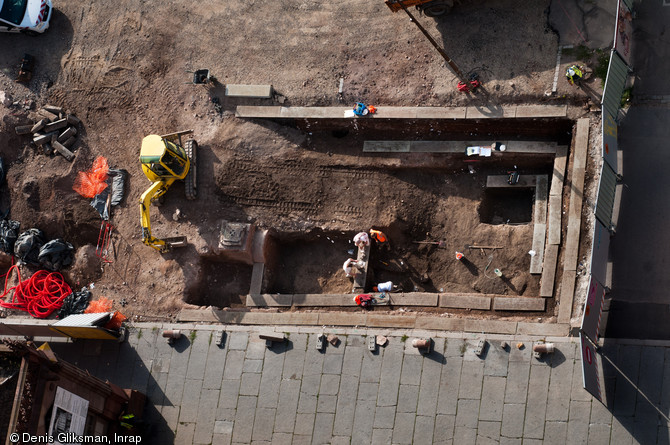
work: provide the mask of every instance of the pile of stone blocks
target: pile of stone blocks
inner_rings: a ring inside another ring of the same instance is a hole
[[[15,127],[16,134],[25,135],[32,134],[34,143],[38,146],[42,148],[45,154],[50,155],[57,153],[61,155],[71,163],[74,159],[75,155],[71,150],[76,140],[77,128],[81,122],[77,117],[72,114],[63,111],[61,107],[49,105],[45,105],[37,111],[38,119],[31,125],[23,125]]]

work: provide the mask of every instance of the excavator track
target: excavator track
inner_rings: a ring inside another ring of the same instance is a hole
[[[190,168],[185,180],[185,195],[188,200],[194,200],[197,196],[197,143],[194,139],[190,139],[185,142],[184,147],[187,156],[188,156],[190,163]]]

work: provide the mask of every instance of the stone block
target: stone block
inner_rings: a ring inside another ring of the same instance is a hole
[[[546,300],[544,298],[530,297],[495,297],[493,303],[493,310],[500,311],[545,311],[545,304]]]
[[[471,294],[440,294],[439,303],[439,307],[462,309],[490,310],[491,306],[491,297]]]

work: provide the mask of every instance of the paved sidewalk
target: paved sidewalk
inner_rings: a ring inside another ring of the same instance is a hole
[[[324,354],[315,349],[318,328],[285,328],[290,342],[268,349],[258,335],[259,329],[225,326],[181,327],[186,334],[173,348],[160,336],[161,326],[146,325],[131,332],[127,343],[84,341],[51,344],[59,356],[119,385],[145,391],[149,397],[148,418],[155,444],[226,444],[230,443],[315,444],[540,444],[595,444],[668,443],[668,421],[654,407],[667,414],[670,407],[670,348],[618,343],[604,346],[604,351],[638,387],[639,391],[609,365],[606,384],[614,414],[582,389],[579,346],[574,339],[547,339],[556,343],[557,351],[543,362],[531,357],[532,338],[486,336],[490,343],[481,358],[473,353],[477,336],[447,333],[435,338],[435,352],[424,358],[410,345],[417,332],[392,332],[387,346],[374,354],[367,350],[367,336],[383,332],[378,330],[329,330],[338,334],[341,342],[337,348],[328,344]],[[225,346],[219,349],[212,337],[216,329],[227,329]],[[500,348],[501,339],[506,339],[512,348],[506,351]],[[517,341],[525,342],[524,350],[515,347]]]

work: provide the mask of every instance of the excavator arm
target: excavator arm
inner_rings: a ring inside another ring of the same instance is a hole
[[[170,251],[174,247],[182,247],[186,245],[186,237],[176,237],[161,239],[156,238],[151,235],[150,212],[151,202],[159,198],[167,192],[169,188],[176,179],[171,178],[153,182],[151,186],[143,193],[140,199],[141,224],[142,230],[142,239],[143,243],[163,253]]]

